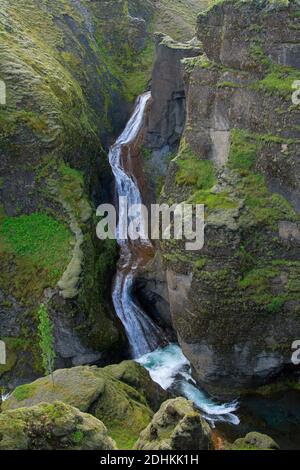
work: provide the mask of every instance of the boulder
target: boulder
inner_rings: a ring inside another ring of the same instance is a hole
[[[168,398],[168,394],[157,384],[152,381],[147,371],[140,365],[132,361],[126,361],[118,365],[113,365],[102,369],[95,366],[81,366],[69,369],[58,370],[54,372],[54,386],[50,376],[39,379],[32,383],[17,387],[8,399],[2,405],[3,411],[16,409],[22,407],[29,407],[44,402],[52,403],[60,401],[77,408],[81,411],[90,413],[104,422],[113,438],[117,441],[118,447],[125,448],[131,447],[138,437],[140,433],[151,421],[154,412],[158,409],[162,402]]]
[[[73,407],[60,402],[56,402],[52,404],[44,403],[28,408],[7,411],[0,414],[0,450],[116,450],[115,442],[108,435],[107,430],[103,423],[94,417],[84,413]]]
[[[209,450],[213,448],[210,427],[194,407],[191,401],[186,400],[185,398],[180,397],[178,398],[169,400],[165,402],[154,416],[151,422],[141,434],[134,448],[137,450]]]
[[[237,439],[232,446],[232,450],[278,450],[280,449],[278,445],[272,438],[267,435],[256,432],[250,432],[243,438]]]

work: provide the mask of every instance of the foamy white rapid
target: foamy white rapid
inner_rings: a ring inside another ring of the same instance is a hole
[[[170,344],[164,348],[157,348],[161,343],[162,331],[135,302],[132,293],[135,272],[139,266],[141,261],[133,252],[133,245],[126,240],[121,239],[120,227],[117,227],[117,239],[121,249],[120,260],[113,288],[113,301],[116,312],[125,328],[133,357],[148,370],[152,378],[165,389],[172,389],[179,394],[193,400],[197,407],[202,410],[204,416],[213,424],[217,421],[225,421],[234,424],[238,424],[240,419],[234,414],[239,404],[235,402],[227,404],[219,404],[198,388],[192,377],[190,364],[177,344]],[[109,160],[115,177],[117,197],[127,197],[128,206],[143,203],[139,187],[133,176],[126,173],[124,166],[124,157],[123,152],[127,151],[126,160],[130,161],[130,145],[136,141],[142,129],[146,107],[151,97],[151,93],[146,93],[138,98],[134,112],[125,129],[111,149],[109,155]],[[122,220],[129,217],[121,206],[119,216]],[[144,245],[150,242],[144,241]]]
[[[218,403],[197,387],[196,383],[192,377],[190,364],[178,344],[170,344],[164,348],[160,348],[153,352],[146,354],[137,361],[148,370],[153,380],[161,385],[165,390],[169,389],[173,389],[175,393],[178,393],[193,401],[197,407],[201,410],[204,417],[213,425],[217,422],[227,422],[238,426],[240,421],[237,415],[233,413],[238,409],[238,402],[236,401],[230,403],[222,404]]]

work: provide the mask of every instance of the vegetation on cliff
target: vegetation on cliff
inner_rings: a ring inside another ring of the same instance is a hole
[[[171,162],[161,199],[174,203],[186,201],[206,205],[205,245],[201,253],[186,253],[181,242],[164,241],[161,245],[165,265],[173,283],[184,282],[190,287],[184,295],[185,314],[178,306],[178,295],[170,299],[174,325],[186,354],[194,365],[199,380],[210,390],[223,396],[227,388],[236,387],[241,390],[247,382],[252,385],[269,380],[290,363],[292,344],[295,332],[299,330],[299,308],[300,286],[298,281],[300,264],[299,255],[300,226],[299,213],[299,130],[296,123],[299,118],[299,107],[292,103],[292,83],[299,78],[299,35],[296,23],[297,3],[292,1],[271,6],[264,2],[242,2],[230,0],[219,3],[208,11],[198,16],[198,38],[203,44],[204,54],[194,58],[187,58],[182,61],[187,95],[187,121],[178,154]],[[239,350],[243,358],[235,352]]]

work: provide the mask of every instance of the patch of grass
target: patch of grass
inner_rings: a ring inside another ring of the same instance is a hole
[[[217,88],[239,88],[240,86],[240,85],[234,82],[228,81],[222,81],[224,82],[220,82],[217,84]]]
[[[272,296],[270,292],[270,281],[280,274],[279,269],[272,266],[267,266],[269,267],[256,268],[247,273],[243,279],[239,283],[241,288],[250,291],[249,295],[251,299],[260,304],[264,304],[271,307],[271,311],[277,308],[278,304],[273,304],[273,300]]]
[[[43,267],[47,267],[54,277],[62,263],[64,267],[69,257],[69,243],[71,239],[70,233],[65,225],[44,213],[35,213],[30,215],[22,215],[18,217],[6,217],[2,223],[0,229],[0,236],[3,241],[10,246],[16,255],[29,257]]]
[[[257,225],[262,224],[269,225],[272,229],[277,230],[279,220],[286,220],[297,221],[298,217],[290,203],[282,196],[276,193],[271,193],[268,189],[265,178],[262,174],[246,172],[239,181],[236,187],[237,192],[240,198],[244,200],[246,210],[242,216],[243,222],[250,225]]]
[[[270,66],[271,62],[269,58],[266,55],[264,50],[261,44],[259,43],[252,43],[250,46],[250,52],[252,56],[257,61],[262,64],[266,66]]]

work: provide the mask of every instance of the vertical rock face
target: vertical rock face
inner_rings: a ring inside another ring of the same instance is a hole
[[[173,147],[178,144],[184,128],[185,120],[185,93],[180,61],[186,57],[194,57],[200,54],[200,48],[196,41],[184,44],[178,43],[161,33],[157,33],[156,38],[156,57],[152,77],[152,88],[153,104],[149,118],[148,129],[148,133],[146,143],[149,148],[156,149],[160,149],[165,146]]]
[[[291,366],[291,345],[300,335],[300,283],[299,204],[300,186],[299,150],[300,146],[299,119],[299,107],[292,102],[293,82],[300,77],[299,65],[297,61],[300,41],[298,23],[299,8],[293,0],[287,7],[278,2],[251,2],[225,1],[198,17],[197,36],[205,51],[201,56],[182,60],[182,73],[184,78],[187,114],[185,128],[177,157],[171,162],[161,200],[170,203],[190,202],[206,205],[205,246],[200,252],[187,252],[181,243],[164,241],[161,245],[162,258],[166,269],[172,322],[184,351],[192,363],[196,377],[203,386],[213,393],[222,396],[269,381],[287,366]],[[161,128],[169,128],[166,119]]]

